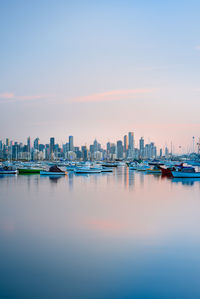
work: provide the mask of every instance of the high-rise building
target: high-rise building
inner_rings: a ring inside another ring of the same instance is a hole
[[[52,137],[50,139],[50,154],[51,156],[54,152],[55,146],[55,139],[56,138]]]
[[[69,151],[74,151],[73,137],[74,136],[69,136]]]
[[[39,150],[39,147],[40,141],[38,137],[34,140],[34,148],[35,150]]]
[[[142,136],[139,141],[139,154],[142,159],[144,156],[144,140]]]
[[[126,134],[124,137],[124,152],[126,153],[128,149],[128,137]]]
[[[94,152],[98,151],[98,143],[96,139],[95,139],[93,144],[94,146]]]
[[[129,132],[128,135],[128,146],[129,150],[133,150],[134,148],[134,133],[133,132]]]
[[[27,139],[27,145],[28,151],[30,154],[31,148],[31,142],[30,135]]]
[[[139,141],[139,147],[140,151],[144,150],[144,140],[142,136]]]
[[[86,146],[82,146],[81,148],[83,160],[86,161],[88,160],[88,151]]]
[[[7,147],[10,146],[10,142],[9,138],[6,138],[6,145]]]
[[[117,141],[117,157],[118,159],[122,159],[123,157],[123,145],[121,140]]]
[[[111,147],[111,143],[109,142],[107,142],[107,152],[109,155]]]

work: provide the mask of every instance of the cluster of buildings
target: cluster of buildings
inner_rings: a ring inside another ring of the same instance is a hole
[[[40,139],[38,137],[34,139],[32,144],[30,136],[27,139],[27,143],[15,142],[11,141],[7,138],[5,142],[0,139],[0,159],[5,160],[55,160],[62,159],[72,161],[77,160],[81,160],[85,161],[90,160],[117,160],[150,159],[155,158],[158,156],[163,157],[162,150],[161,148],[158,155],[157,148],[153,142],[145,144],[143,137],[140,138],[138,148],[135,147],[134,132],[130,132],[124,136],[123,141],[119,140],[115,143],[107,142],[106,149],[102,148],[101,144],[95,139],[93,143],[89,147],[85,146],[77,147],[79,146],[74,146],[74,137],[69,135],[68,141],[61,146],[55,142],[55,138],[51,137],[48,144],[44,144],[40,143]],[[166,147],[165,150],[164,156],[168,158],[169,152]]]

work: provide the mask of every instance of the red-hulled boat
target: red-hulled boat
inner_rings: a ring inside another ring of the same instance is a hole
[[[176,168],[177,167],[181,167],[182,168],[183,167],[183,163],[179,164],[181,165],[175,165],[171,167],[165,168],[160,166],[159,168],[160,168],[162,172],[162,176],[172,177],[173,175],[172,174],[172,170],[173,172]]]

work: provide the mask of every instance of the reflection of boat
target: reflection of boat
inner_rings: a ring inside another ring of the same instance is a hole
[[[200,182],[200,178],[174,178],[173,177],[172,182],[177,183],[182,183],[184,185],[192,185],[196,182]]]
[[[50,174],[49,179],[52,183],[57,183],[58,181],[59,179],[60,181],[61,177],[60,175],[51,175]]]
[[[53,175],[51,176],[60,175],[65,175],[68,173],[64,171],[63,171],[59,168],[57,166],[54,166],[50,167],[48,171],[44,170],[40,171],[40,174],[43,175]]]

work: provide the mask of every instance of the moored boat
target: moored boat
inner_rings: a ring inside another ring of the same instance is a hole
[[[156,165],[148,169],[146,169],[146,173],[153,174],[161,174],[162,172],[160,168]]]
[[[58,167],[57,166],[53,166],[48,169],[50,170],[42,170],[40,171],[40,175],[55,175],[53,176],[58,175],[65,175],[68,173],[62,170]]]
[[[21,174],[40,174],[40,172],[44,169],[40,168],[29,167],[25,167],[23,168],[18,168],[18,173]]]
[[[74,169],[74,172],[77,173],[89,174],[90,173],[101,173],[101,169],[99,168],[95,168],[84,166],[82,167],[78,167]]]
[[[195,170],[195,172],[191,172],[177,171],[172,171],[172,176],[175,178],[200,178],[200,172],[196,172]]]
[[[8,167],[0,167],[0,174],[7,174],[5,175],[10,174],[17,174],[17,170],[16,169],[12,169]]]

